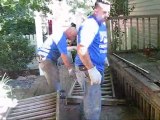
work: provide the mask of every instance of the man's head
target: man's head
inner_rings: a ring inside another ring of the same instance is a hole
[[[94,7],[94,14],[98,20],[103,22],[104,21],[109,17],[110,9],[110,2],[101,0],[97,0]]]
[[[70,27],[69,28],[65,30],[65,34],[66,34],[68,40],[72,42],[76,39],[77,34],[76,25],[72,23]]]

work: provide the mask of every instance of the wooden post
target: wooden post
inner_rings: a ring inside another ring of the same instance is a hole
[[[152,18],[148,17],[148,28],[149,40],[149,48],[151,48],[151,19]]]
[[[139,44],[139,18],[136,18],[136,22],[137,30],[137,47],[139,50],[140,45]]]
[[[133,34],[133,30],[131,29],[133,29],[132,18],[130,18],[130,32],[131,44],[131,51],[133,48],[133,37],[132,39]]]
[[[112,39],[111,35],[112,31],[111,24],[111,20],[107,20],[109,21],[106,21],[107,28],[107,32],[108,46],[108,53],[112,52],[112,47],[111,43],[113,42]]]
[[[124,35],[125,39],[125,48],[123,49],[127,50],[128,49],[127,46],[127,29],[126,31],[127,28],[126,23],[127,19],[122,20],[124,21],[124,31],[125,37]]]
[[[142,30],[143,34],[142,32],[143,38],[143,49],[145,49],[146,44],[145,46],[146,42],[145,35],[145,18],[142,18]]]
[[[43,40],[42,29],[42,20],[40,14],[41,16],[40,12],[37,12],[36,10],[35,15],[35,20],[36,34],[37,48],[38,48],[43,44]],[[39,68],[40,74],[40,75],[44,75],[42,70]]]
[[[159,50],[160,46],[160,17],[158,15],[157,20],[157,39],[158,41],[157,40],[158,48]]]

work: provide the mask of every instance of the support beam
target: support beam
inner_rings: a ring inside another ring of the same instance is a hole
[[[35,14],[35,20],[36,34],[37,47],[38,49],[41,45],[42,47],[43,41],[42,28],[42,24],[41,13],[36,11]],[[42,70],[41,70],[39,67],[40,75],[44,75]]]

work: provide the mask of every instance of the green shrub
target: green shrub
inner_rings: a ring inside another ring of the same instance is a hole
[[[15,72],[15,73],[22,70],[26,69],[29,62],[30,63],[33,59],[35,51],[34,47],[30,45],[30,41],[28,39],[24,38],[20,35],[11,35],[13,34],[9,35],[4,36],[4,35],[0,37],[1,44],[0,45],[0,67],[1,71],[6,72]]]

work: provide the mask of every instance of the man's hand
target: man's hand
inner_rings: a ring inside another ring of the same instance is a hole
[[[69,70],[68,68],[69,76],[76,78],[76,76],[74,68],[70,68]]]
[[[89,76],[91,80],[91,85],[96,84],[100,84],[101,82],[102,76],[98,70],[97,71],[96,67],[94,67],[88,70]]]
[[[109,66],[109,62],[107,56],[105,59],[105,65],[108,66]]]

